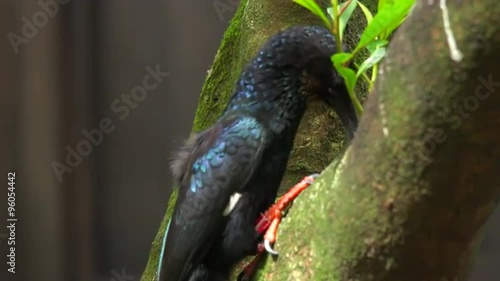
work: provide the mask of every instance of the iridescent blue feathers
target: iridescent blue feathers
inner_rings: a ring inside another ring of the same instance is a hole
[[[181,185],[177,205],[170,223],[164,244],[165,251],[162,257],[162,267],[159,271],[160,280],[184,280],[201,261],[205,250],[196,245],[203,245],[207,247],[212,243],[215,231],[224,220],[224,211],[229,202],[230,197],[247,183],[260,161],[266,142],[266,132],[262,126],[255,118],[247,116],[230,117],[221,119],[217,125],[193,137],[180,153],[180,157],[172,165],[173,171]],[[184,167],[188,169],[179,170]]]

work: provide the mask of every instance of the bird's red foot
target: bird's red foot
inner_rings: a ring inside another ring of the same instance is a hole
[[[314,174],[304,178],[303,180],[294,186],[285,194],[261,216],[258,221],[256,227],[256,229],[260,235],[265,232],[264,237],[264,246],[267,252],[274,255],[278,255],[278,252],[272,249],[271,245],[276,242],[276,237],[279,225],[281,221],[283,216],[288,209],[301,192],[314,182],[314,179],[320,174]]]
[[[248,281],[253,274],[260,258],[265,251],[277,256],[279,253],[272,249],[271,245],[275,243],[278,227],[284,215],[298,195],[315,181],[313,180],[320,174],[314,174],[304,178],[303,180],[294,186],[263,214],[258,219],[255,229],[260,235],[264,234],[264,242],[258,244],[257,252],[254,258],[244,269],[239,275],[237,279],[239,281]]]

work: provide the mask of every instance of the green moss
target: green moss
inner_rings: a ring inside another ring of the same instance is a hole
[[[156,277],[160,254],[166,227],[174,210],[175,203],[177,199],[179,188],[174,188],[170,196],[166,212],[154,241],[153,241],[149,257],[148,262],[141,278],[141,281],[151,281],[156,280],[157,276]]]
[[[214,60],[213,65],[208,74],[202,89],[198,106],[195,117],[193,129],[195,132],[205,129],[215,122],[225,106],[240,72],[243,67],[244,61],[241,55],[242,44],[239,42],[244,42],[241,37],[243,25],[242,24],[242,18],[244,13],[247,0],[242,0],[223,37],[221,44]]]
[[[387,240],[389,243],[387,233],[374,227],[362,228],[358,225],[375,226],[385,223],[387,218],[380,215],[376,207],[370,212],[366,212],[366,208],[352,208],[354,206],[374,204],[373,195],[369,189],[356,189],[356,196],[353,196],[353,188],[347,188],[332,190],[331,188],[338,180],[337,173],[327,173],[317,182],[301,194],[280,227],[278,235],[287,235],[284,239],[279,237],[274,248],[282,253],[275,262],[268,261],[259,271],[255,280],[357,280],[338,275],[338,265],[352,263],[364,255],[376,254],[367,252],[365,248],[352,240],[363,238],[366,244]],[[326,169],[334,172],[339,164],[336,160]],[[349,217],[358,218],[358,220],[344,219]],[[310,206],[307,202],[314,202],[314,207]],[[344,215],[341,218],[335,215],[340,213]],[[337,227],[329,227],[333,223]]]

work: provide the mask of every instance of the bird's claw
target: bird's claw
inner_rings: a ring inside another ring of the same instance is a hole
[[[257,254],[253,261],[245,267],[238,277],[237,281],[245,281],[249,280],[253,273],[258,260],[262,253],[265,251],[272,255],[276,256],[280,254],[271,247],[275,243],[278,227],[283,217],[287,212],[296,197],[306,188],[313,183],[316,178],[321,174],[312,174],[306,177],[299,183],[293,187],[262,215],[258,218],[255,229],[260,235],[264,234],[264,246],[260,242],[257,250]]]
[[[272,255],[278,255],[279,253],[273,249],[272,250],[271,242],[267,239],[264,240],[264,245],[267,252]]]
[[[284,215],[291,205],[297,196],[308,186],[312,184],[319,174],[311,174],[303,179],[302,181],[293,187],[262,215],[258,222],[256,226],[256,230],[260,233],[264,233],[264,247],[267,252],[272,255],[278,255],[279,253],[273,249],[271,245],[276,241],[276,237],[279,225]]]
[[[313,184],[315,179],[321,175],[319,173],[315,173],[313,174],[312,174],[307,177],[306,177],[305,181],[311,185],[312,184]]]

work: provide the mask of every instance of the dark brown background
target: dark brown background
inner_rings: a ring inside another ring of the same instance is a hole
[[[33,23],[33,16],[43,11],[37,0],[0,0],[0,56],[1,60],[0,151],[1,192],[0,231],[0,280],[102,281],[139,280],[147,260],[151,243],[164,213],[171,183],[168,168],[169,156],[189,134],[200,89],[234,9],[233,0],[172,1],[162,0],[127,1],[119,0],[70,0],[68,4],[58,5],[59,9],[27,42],[19,45],[17,55],[8,38],[10,32],[22,36],[23,16]],[[500,281],[500,211],[492,217],[471,280],[484,281]],[[71,173],[65,173],[59,181],[50,165],[55,161],[65,164],[66,146],[74,148],[85,138],[81,131],[96,129],[103,118],[110,118],[116,129],[104,137]],[[110,107],[113,101],[142,83],[146,66],[154,67],[171,74],[121,121]],[[5,235],[7,171],[15,171],[17,188],[17,226],[16,275],[6,274],[7,242]],[[217,4],[226,5],[227,11],[219,15],[214,7]]]

